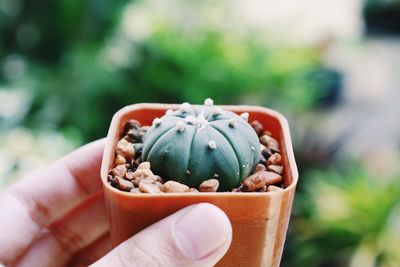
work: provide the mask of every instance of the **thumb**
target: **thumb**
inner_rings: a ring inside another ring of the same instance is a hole
[[[160,221],[145,229],[121,244],[101,259],[92,265],[91,267],[128,266],[213,266],[220,260],[229,248],[232,238],[232,230],[230,222],[225,214],[218,208],[213,205],[204,203],[190,206],[183,209]]]

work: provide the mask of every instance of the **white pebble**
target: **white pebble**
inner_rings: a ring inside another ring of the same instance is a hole
[[[152,124],[156,126],[160,125],[162,121],[161,120],[160,118],[155,118],[152,123]]]
[[[233,118],[229,120],[229,126],[232,127],[236,127],[238,123],[236,119]]]
[[[178,132],[183,132],[185,128],[185,123],[181,121],[178,121],[176,125],[176,128]]]
[[[251,150],[255,151],[255,147],[253,146],[251,146]]]
[[[249,115],[249,113],[247,112],[245,112],[239,115],[245,120],[248,121]]]
[[[208,147],[212,150],[215,150],[217,147],[216,142],[214,140],[210,140],[208,143]]]
[[[207,98],[206,100],[205,98],[204,105],[208,106],[212,106],[214,103],[214,102],[211,98]]]

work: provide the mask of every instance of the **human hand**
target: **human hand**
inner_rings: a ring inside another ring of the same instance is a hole
[[[101,181],[99,176],[104,140],[99,140],[79,149],[50,165],[30,174],[0,193],[0,265],[9,266],[86,266],[93,263],[93,267],[114,266],[212,266],[225,254],[229,247],[232,237],[232,230],[229,220],[221,210],[210,204],[200,204],[187,207],[147,228],[112,250],[111,249]]]

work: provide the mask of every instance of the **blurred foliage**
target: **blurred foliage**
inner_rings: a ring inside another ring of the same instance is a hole
[[[3,58],[3,71],[0,79],[11,88],[22,87],[30,92],[29,108],[21,122],[28,128],[77,129],[83,142],[103,137],[106,133],[109,122],[115,111],[125,105],[138,102],[189,102],[200,103],[207,97],[213,97],[218,104],[252,103],[275,107],[281,110],[299,110],[312,106],[318,97],[316,82],[320,81],[309,76],[320,68],[319,57],[314,49],[307,47],[273,47],[250,31],[244,36],[206,25],[185,31],[164,19],[157,22],[148,36],[139,40],[130,38],[133,33],[124,32],[121,16],[125,1],[110,2],[100,0],[82,1],[41,1],[37,4],[24,1],[1,0],[3,4],[2,26],[1,54]]]
[[[367,34],[374,35],[394,35],[398,36],[400,33],[400,0],[365,0],[363,11],[366,29]]]
[[[391,179],[373,176],[358,165],[353,163],[347,163],[345,167],[333,169],[313,171],[306,177],[305,191],[297,193],[293,219],[291,223],[291,236],[286,252],[283,266],[317,266],[384,267],[391,267],[400,266],[400,233],[399,229],[400,221],[400,180],[397,176]]]

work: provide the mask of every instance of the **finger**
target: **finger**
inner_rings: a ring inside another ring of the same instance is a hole
[[[102,192],[91,197],[81,205],[73,210],[61,219],[50,225],[49,229],[42,234],[40,238],[31,245],[25,254],[20,257],[15,265],[18,266],[64,266],[75,253],[91,244],[108,232],[108,225],[104,204],[104,198]],[[46,257],[40,256],[45,254]]]
[[[92,244],[82,250],[75,255],[74,255],[72,259],[68,264],[67,266],[75,267],[82,266],[88,266],[98,260],[105,255],[112,249],[111,242],[110,234],[108,233],[107,233],[101,237]]]
[[[89,195],[101,189],[101,181],[99,176],[102,152],[104,145],[104,140],[99,140],[83,147],[70,154],[47,167],[39,170],[27,176],[10,187],[0,194],[0,209],[6,216],[0,220],[0,227],[1,231],[0,240],[0,262],[7,262],[18,257],[31,243],[38,235],[42,227],[46,227],[52,222],[59,218],[69,210],[77,205]]]
[[[213,266],[221,259],[228,249],[230,245],[232,237],[232,229],[228,218],[220,209],[210,204],[199,204],[190,206],[149,227],[126,241],[113,250],[100,260],[95,263],[92,267],[126,266]]]

